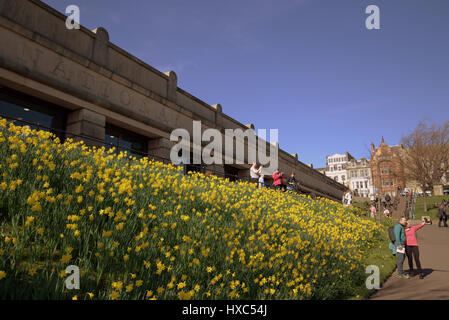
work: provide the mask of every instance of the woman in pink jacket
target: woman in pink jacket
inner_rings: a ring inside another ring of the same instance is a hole
[[[272,175],[273,180],[273,184],[275,188],[276,189],[280,189],[282,185],[282,178],[280,174],[278,169],[276,169],[274,173]]]
[[[410,270],[409,275],[411,276],[415,275],[413,268],[413,258],[414,258],[419,276],[420,279],[423,279],[424,277],[422,270],[421,265],[419,258],[419,252],[418,243],[416,237],[415,232],[420,229],[425,225],[425,221],[421,225],[411,226],[408,220],[405,230],[406,240],[406,253],[408,260],[409,268]]]

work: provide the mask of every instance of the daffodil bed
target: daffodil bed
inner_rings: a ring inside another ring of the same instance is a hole
[[[179,168],[146,159],[139,160],[101,149],[89,148],[78,142],[66,141],[63,145],[50,133],[16,126],[0,118],[0,298],[5,299],[337,299],[353,296],[365,283],[366,259],[371,251],[387,242],[385,228],[364,217],[356,210],[346,210],[338,203],[324,199],[314,200],[308,197],[266,189],[258,189],[246,182],[235,182],[199,174],[183,175]],[[80,269],[80,290],[66,288],[66,268],[71,264]]]

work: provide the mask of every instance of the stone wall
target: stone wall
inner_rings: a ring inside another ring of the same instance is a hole
[[[0,84],[55,104],[72,111],[69,116],[66,131],[70,134],[81,134],[92,144],[96,144],[104,135],[104,123],[110,123],[149,138],[148,149],[150,153],[166,158],[173,143],[169,139],[171,131],[176,128],[184,128],[192,134],[192,120],[202,121],[202,130],[209,128],[216,128],[222,131],[226,128],[246,130],[247,126],[224,114],[220,104],[210,105],[195,97],[177,86],[177,77],[174,71],[163,73],[140,60],[110,42],[108,32],[100,27],[92,31],[83,27],[79,30],[68,30],[65,26],[66,16],[37,0],[0,0]],[[339,201],[344,191],[344,186],[313,170],[285,151],[279,149],[279,169],[289,175],[294,170],[304,189]],[[237,166],[241,177],[248,176],[248,166]],[[223,166],[213,169],[224,172]]]

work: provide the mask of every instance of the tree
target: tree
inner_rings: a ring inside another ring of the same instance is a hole
[[[404,173],[407,180],[416,182],[421,188],[424,194],[424,211],[427,211],[427,203],[426,190],[433,190],[434,185],[440,184],[449,171],[449,120],[441,125],[433,124],[429,127],[425,121],[421,121],[413,132],[407,135],[402,137],[401,142],[405,149],[401,159],[402,164],[404,169]]]

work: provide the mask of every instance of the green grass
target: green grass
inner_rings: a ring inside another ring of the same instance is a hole
[[[372,248],[369,252],[365,262],[366,267],[370,265],[378,266],[380,274],[380,285],[382,286],[388,278],[394,271],[396,266],[396,257],[392,255],[392,251],[389,249],[389,241],[384,241],[376,248]],[[360,300],[369,298],[370,295],[375,292],[375,289],[367,289],[366,286],[361,286],[356,289],[356,295],[350,300]],[[394,221],[390,219],[382,219],[381,224],[386,227],[385,230],[389,227],[394,225]],[[371,274],[367,273],[365,277],[367,277]],[[385,235],[387,238],[389,236]]]
[[[370,202],[369,200],[363,201],[357,201],[355,200],[352,205],[355,207],[359,208],[365,215],[369,216],[370,212]]]
[[[438,220],[436,216],[438,209],[434,208],[434,204],[440,204],[444,198],[447,201],[449,201],[449,196],[445,195],[447,196],[433,196],[427,197],[427,206],[428,210],[426,213],[424,210],[424,197],[418,197],[416,202],[415,219],[420,221],[422,216],[430,216],[433,221]]]

